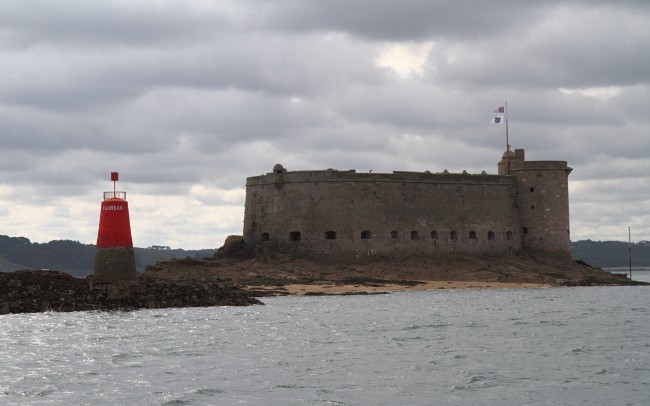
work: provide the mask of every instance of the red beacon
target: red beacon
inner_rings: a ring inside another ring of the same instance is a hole
[[[97,280],[108,282],[137,280],[137,276],[130,224],[128,204],[126,200],[126,192],[116,190],[116,184],[118,180],[118,172],[111,172],[111,180],[113,184],[113,191],[104,192],[103,201],[101,205],[100,217],[94,265],[94,276]]]

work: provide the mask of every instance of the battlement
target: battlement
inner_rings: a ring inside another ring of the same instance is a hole
[[[435,173],[427,172],[394,171],[390,173],[360,173],[353,169],[343,170],[327,169],[329,170],[312,170],[272,172],[262,175],[247,178],[246,186],[255,186],[282,183],[303,183],[326,182],[375,182],[398,183],[423,183],[446,184],[511,185],[515,183],[514,178],[488,174],[484,172],[480,174],[457,173],[441,172]]]
[[[566,171],[568,175],[572,170],[572,168],[568,166],[566,161],[521,161],[513,160],[510,164],[511,175],[513,171],[528,170],[561,170]]]

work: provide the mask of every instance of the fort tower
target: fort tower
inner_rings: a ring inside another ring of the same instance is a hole
[[[526,161],[524,149],[516,149],[510,160],[510,174],[516,178],[518,194],[518,207],[521,225],[522,247],[526,249],[557,254],[570,257],[570,234],[569,211],[568,177],[572,170],[565,161]]]

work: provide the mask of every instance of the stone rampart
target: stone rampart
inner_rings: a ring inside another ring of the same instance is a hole
[[[570,256],[568,177],[571,170],[565,161],[526,161],[524,149],[505,152],[497,166],[499,175],[442,173],[396,171],[392,173],[358,173],[354,170],[287,171],[278,163],[270,173],[247,178],[244,230],[245,248],[254,253],[275,252],[334,262],[379,258],[398,258],[416,255],[437,256],[460,254],[508,254],[524,249]]]
[[[509,253],[521,249],[520,225],[516,207],[516,180],[512,177],[482,174],[478,175],[422,172],[364,173],[331,170],[287,172],[276,167],[272,173],[247,179],[247,192],[244,231],[247,246],[256,251],[275,251],[332,262],[417,255],[447,255],[457,253]]]

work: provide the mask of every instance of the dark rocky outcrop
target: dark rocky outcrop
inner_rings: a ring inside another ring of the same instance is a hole
[[[511,256],[476,256],[462,255],[437,258],[425,257],[413,257],[400,260],[377,260],[361,264],[329,265],[278,254],[248,259],[234,258],[222,254],[210,260],[186,259],[160,261],[145,269],[144,275],[161,280],[213,280],[217,278],[248,290],[256,295],[260,295],[259,286],[282,288],[289,284],[303,284],[314,285],[323,284],[375,286],[385,284],[416,285],[426,281],[461,281],[514,283],[535,283],[550,286],[578,286],[647,285],[643,282],[632,281],[624,275],[610,273],[602,269],[592,267],[582,261],[574,261],[561,257],[537,253],[524,253]]]
[[[217,249],[213,257],[217,259],[230,258],[246,258],[246,246],[244,236],[231,235],[226,238],[223,246]]]
[[[216,281],[162,281],[141,276],[136,282],[103,283],[90,277],[80,279],[59,271],[44,271],[22,270],[9,273],[0,273],[0,314],[41,312],[50,311],[127,310],[177,307],[242,306],[262,303],[245,292],[231,285]]]

